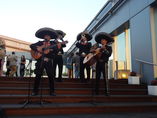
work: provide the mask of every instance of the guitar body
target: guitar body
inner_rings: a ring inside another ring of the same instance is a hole
[[[91,53],[89,53],[85,58],[84,57],[83,64],[87,64],[91,66],[95,63],[96,63],[96,61],[95,54]]]
[[[100,48],[97,48],[94,53],[90,53],[84,58],[83,63],[84,64],[89,64],[87,65],[91,66],[96,63],[99,58],[100,58],[102,53],[101,54]]]
[[[31,55],[34,59],[38,59],[43,55],[41,53],[33,50],[31,50]]]

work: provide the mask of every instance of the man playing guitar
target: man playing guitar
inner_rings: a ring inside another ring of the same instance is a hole
[[[33,54],[36,54],[37,57],[35,58],[37,61],[35,65],[36,66],[35,71],[34,71],[36,75],[35,79],[33,92],[32,95],[37,95],[39,90],[39,86],[42,74],[43,74],[43,70],[45,69],[49,79],[50,95],[55,96],[54,89],[54,78],[52,61],[54,56],[56,50],[57,51],[61,46],[61,44],[60,43],[56,44],[52,41],[49,40],[57,38],[57,34],[54,29],[49,28],[45,27],[47,28],[42,28],[37,31],[35,35],[35,36],[39,38],[44,39],[44,41],[40,41],[36,43],[30,45],[30,48],[33,50],[30,52],[34,52],[32,54],[32,56],[35,57]]]
[[[108,34],[104,32],[102,32],[98,33],[95,37],[95,41],[98,43],[102,45],[97,51],[99,51],[96,65],[96,80],[95,91],[96,95],[99,95],[99,82],[101,75],[102,72],[104,80],[105,88],[105,94],[108,95],[109,95],[108,86],[107,70],[107,66],[110,55],[111,57],[112,51],[112,47],[107,44],[111,44],[109,43],[114,42],[113,38]]]

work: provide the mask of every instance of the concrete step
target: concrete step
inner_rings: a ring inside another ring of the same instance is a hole
[[[77,82],[79,83],[65,82],[55,82],[55,88],[90,88],[95,87],[95,82],[93,83],[90,82],[86,83],[81,83]],[[0,88],[3,87],[14,87],[18,88],[22,87],[26,87],[28,88],[29,86],[33,86],[34,82],[26,82],[10,81],[0,81]],[[148,87],[145,85],[131,85],[127,84],[115,83],[109,83],[109,87],[112,88],[121,88],[126,89],[124,88],[129,89],[127,88],[138,89],[136,88],[141,89],[145,89]],[[47,83],[45,82],[43,83],[42,84],[43,87],[48,87],[48,81]],[[104,88],[104,84],[102,83],[100,83],[100,87],[103,88]]]
[[[23,82],[30,81],[34,81],[35,77],[22,77],[24,78],[18,77],[0,77],[0,81],[16,81]],[[126,79],[119,79],[115,80],[113,79],[109,79],[110,83],[123,83],[127,84],[128,82],[128,80]],[[78,82],[76,83],[80,82],[80,79],[70,78],[72,79],[67,78],[63,78],[63,81],[66,82]],[[49,80],[47,79],[49,78],[45,77],[41,79],[44,80],[46,82]],[[95,81],[95,79],[90,79],[90,81]],[[104,80],[103,79],[99,80],[103,82]],[[54,79],[57,81],[57,78]]]
[[[119,102],[157,102],[157,96],[155,97],[156,96],[140,95],[130,95],[132,96],[124,95],[112,95],[108,96],[100,95],[72,95],[74,96],[68,95],[62,95],[52,96],[44,95],[41,97],[40,95],[36,96],[17,95],[9,96],[11,95],[1,95],[0,98],[0,104],[23,104],[27,101],[33,102],[38,101],[41,99],[44,100],[55,103],[77,103],[94,102],[108,102],[112,103]]]
[[[23,109],[23,105],[16,105],[18,104],[12,105],[1,105],[4,110],[5,108],[6,113],[8,116],[17,115],[42,115],[63,114],[85,114],[102,113],[106,113],[125,112],[148,112],[157,111],[157,103],[151,102],[129,103],[123,103],[125,102],[119,103],[98,103],[94,102],[90,103],[46,103],[42,102],[44,103],[27,104]]]
[[[75,94],[82,95],[89,95],[94,94],[94,87],[93,89],[89,88],[56,88],[55,91],[56,94],[59,95],[63,94],[67,94],[71,95],[72,94],[77,95]],[[110,94],[113,95],[146,95],[147,93],[147,89],[111,89],[113,88],[109,89]],[[8,87],[4,87],[2,88],[1,86],[0,90],[0,94],[3,95],[27,95],[29,90],[28,88],[22,88]],[[42,94],[47,95],[49,94],[49,88],[42,88]],[[100,95],[104,95],[105,94],[104,92],[104,88],[100,88]],[[32,87],[31,90],[29,91],[32,91]]]
[[[85,83],[80,83],[80,80],[74,79],[66,79],[62,82],[55,82],[55,90],[56,96],[49,96],[48,80],[47,78],[41,79],[43,80],[42,87],[42,97],[40,94],[36,96],[31,96],[32,89],[35,78],[8,78],[2,77],[0,80],[0,105],[6,112],[8,116],[20,116],[43,115],[66,114],[93,114],[100,113],[131,112],[142,112],[157,111],[157,96],[147,96],[147,85],[128,85],[127,80],[109,80],[109,88],[110,96],[105,96],[104,89],[104,80],[100,80],[100,95],[94,95],[94,88],[95,80],[91,80]]]

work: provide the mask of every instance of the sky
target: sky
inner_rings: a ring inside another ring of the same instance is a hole
[[[64,50],[66,51],[73,44],[76,39],[77,34],[81,32],[86,28],[96,15],[98,13],[108,0],[0,0],[0,35],[2,35],[21,40],[33,43],[43,39],[37,39],[39,38],[35,37],[35,32],[39,29],[43,27],[48,27],[52,28],[56,30],[60,30],[65,31],[66,35],[63,40],[67,40],[69,42]]]

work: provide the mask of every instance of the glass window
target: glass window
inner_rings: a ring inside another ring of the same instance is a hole
[[[154,17],[155,30],[155,34],[157,34],[157,8],[155,8]],[[156,46],[156,53],[157,51],[157,35],[155,36],[156,38],[155,37]],[[156,58],[157,58],[157,57],[156,56]]]
[[[121,34],[117,36],[117,45],[118,45],[117,49],[118,57],[118,61],[126,61],[126,44],[125,40],[126,42],[125,37],[125,32],[121,33]]]

